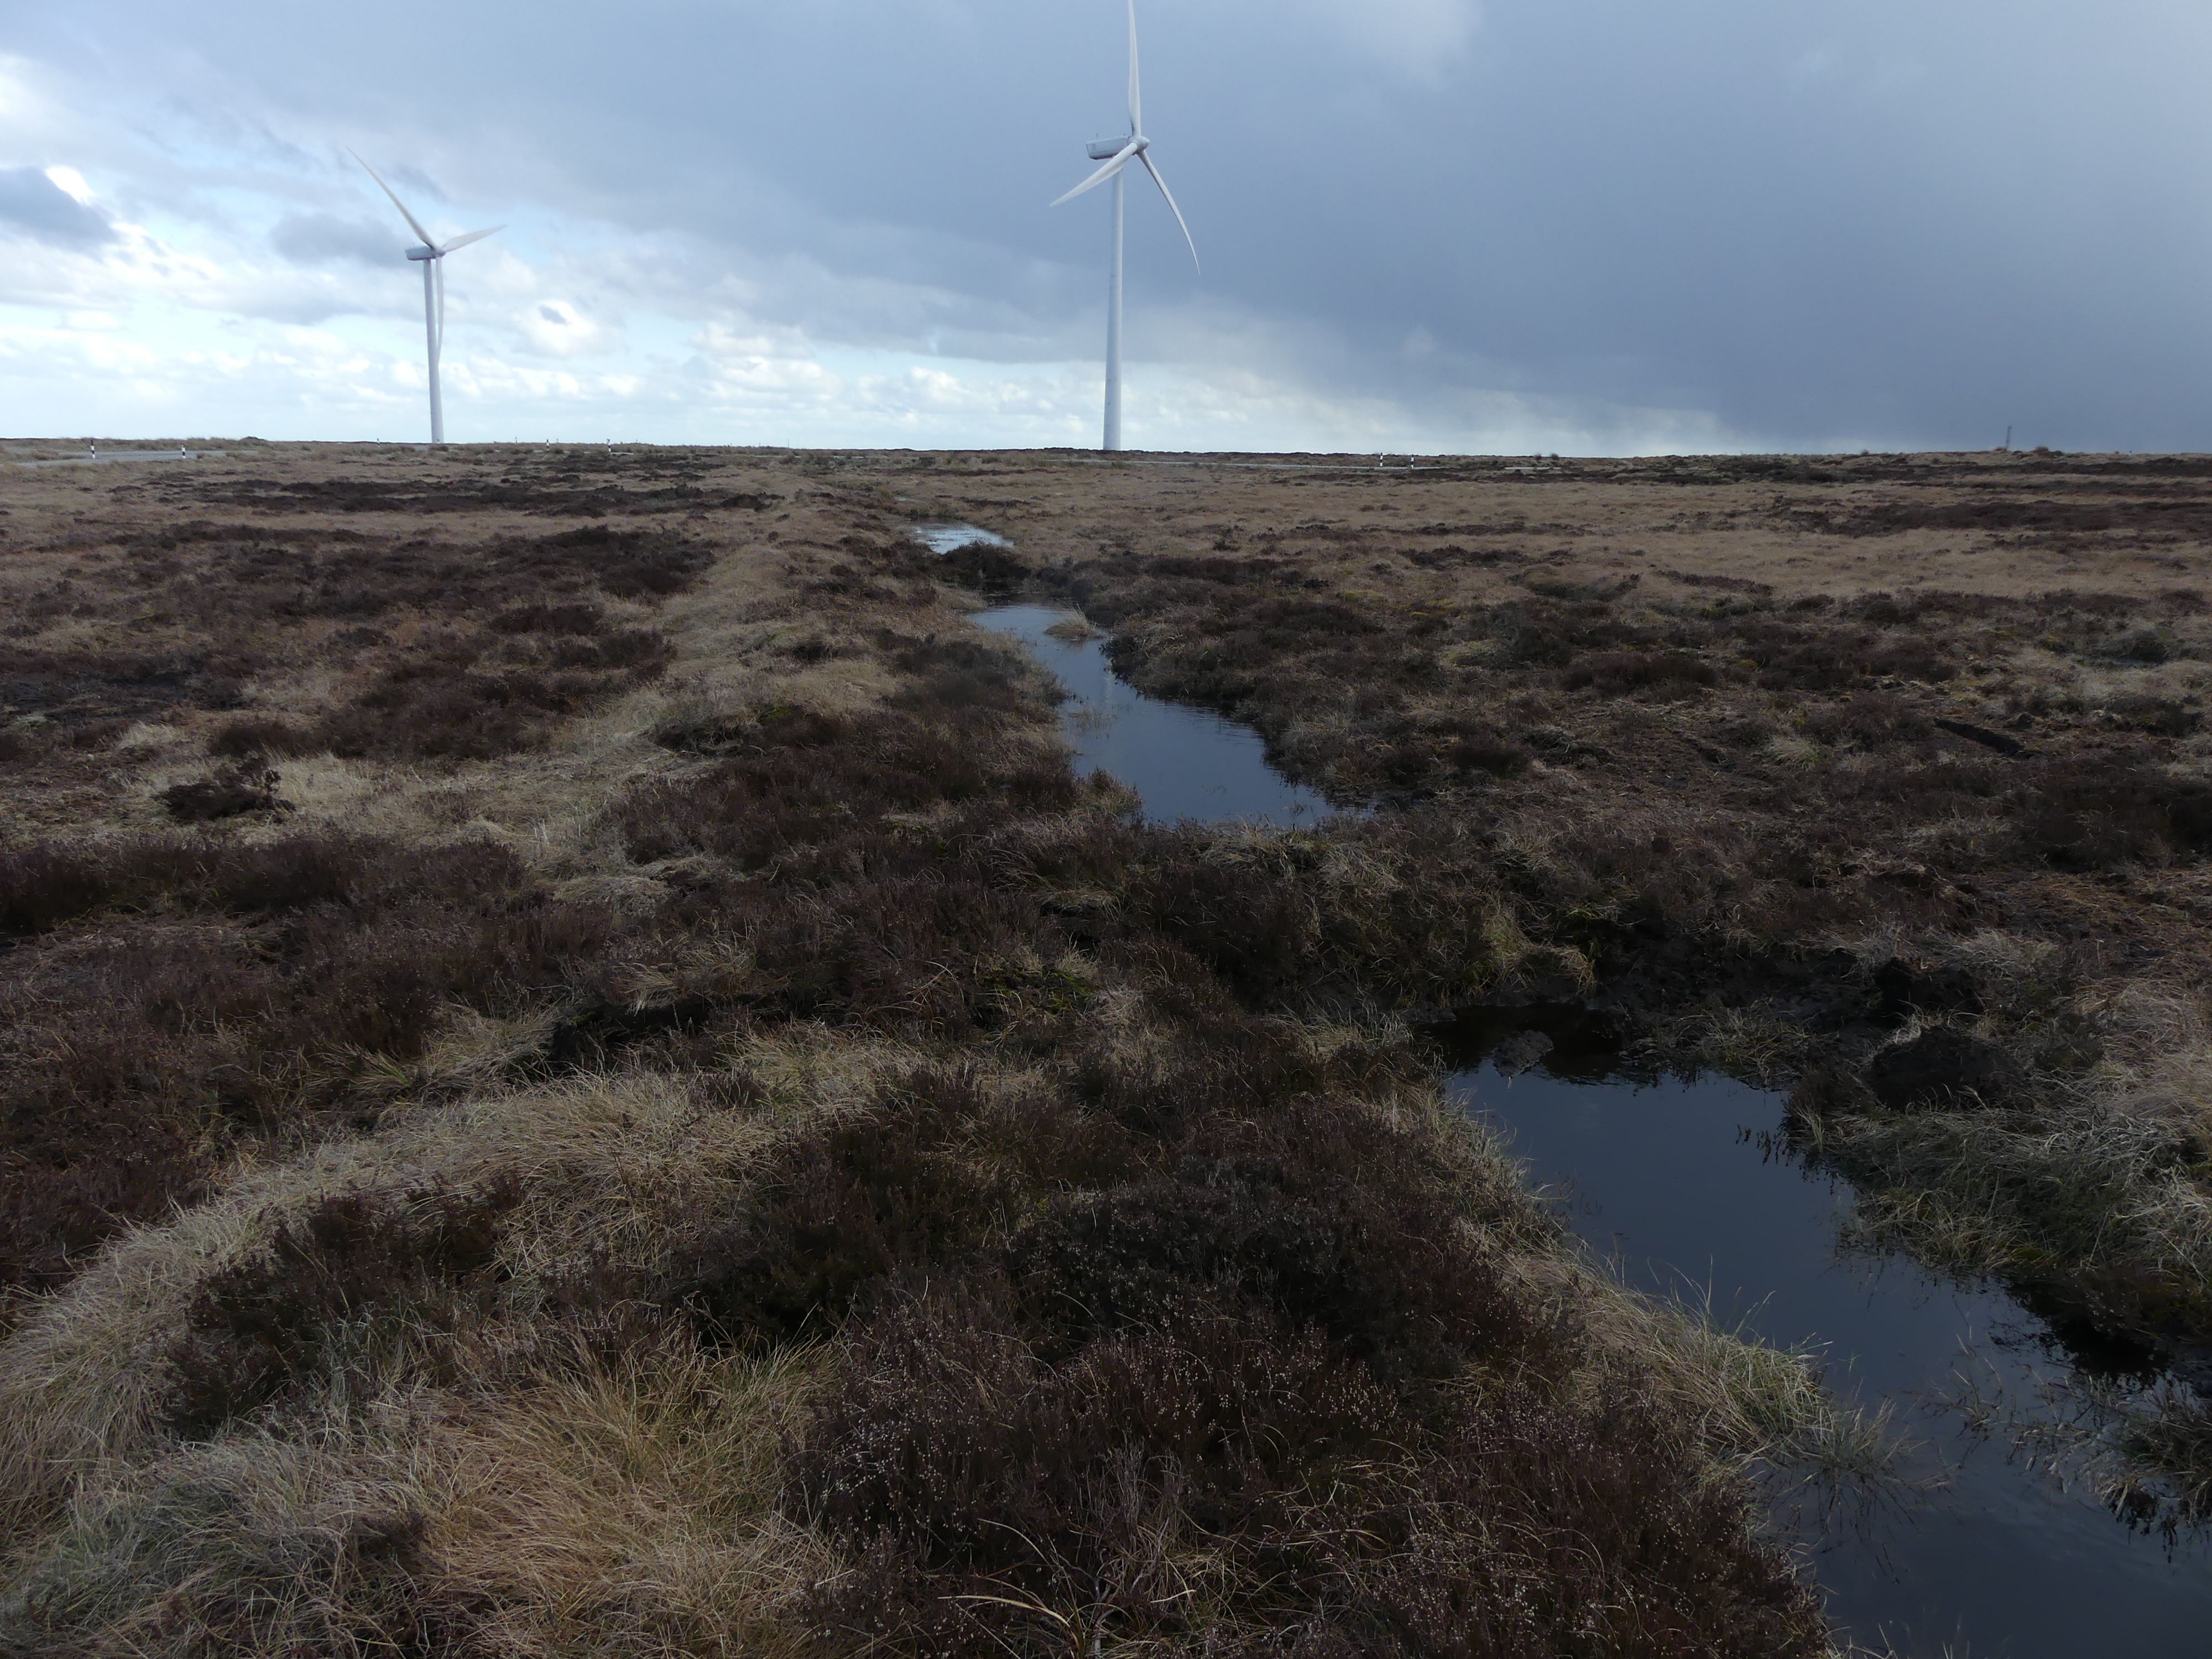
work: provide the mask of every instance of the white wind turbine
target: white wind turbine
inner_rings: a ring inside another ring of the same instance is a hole
[[[1087,147],[1088,156],[1103,163],[1095,173],[1049,205],[1057,206],[1111,179],[1114,184],[1112,253],[1107,336],[1103,449],[1116,452],[1121,447],[1121,338],[1126,180],[1125,169],[1133,160],[1140,161],[1162,192],[1191,247],[1195,266],[1199,258],[1188,225],[1149,152],[1151,143],[1143,131],[1134,0],[1128,0],[1129,35],[1128,136],[1125,140],[1095,143]]]
[[[421,263],[423,270],[428,368],[432,445],[444,444],[440,365],[444,330],[445,302],[441,259],[454,251],[493,234],[501,225],[455,237],[441,245],[436,242],[374,169],[356,153],[355,157],[389,198],[414,233],[421,239],[421,245],[406,250],[407,259]]]

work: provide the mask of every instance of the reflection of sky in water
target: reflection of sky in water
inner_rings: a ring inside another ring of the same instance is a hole
[[[994,546],[1006,547],[1012,545],[1005,538],[978,526],[963,523],[917,524],[908,526],[908,532],[935,553],[941,555],[951,553],[961,547],[980,541]]]
[[[1175,706],[1140,694],[1112,673],[1099,639],[1070,642],[1050,636],[1045,629],[1068,618],[1065,613],[1041,606],[1012,605],[976,616],[981,625],[1021,639],[1073,695],[1062,709],[1062,734],[1074,751],[1079,774],[1103,770],[1138,792],[1147,817],[1157,821],[1243,819],[1285,827],[1316,822],[1333,810],[1318,793],[1285,781],[1266,763],[1261,739],[1252,732],[1208,713]]]
[[[2170,1560],[2160,1540],[2129,1531],[2093,1499],[2008,1458],[2002,1436],[1978,1443],[1936,1397],[1960,1395],[1969,1379],[2012,1410],[2038,1414],[2037,1383],[2061,1381],[2067,1369],[2039,1339],[2044,1328],[2006,1295],[1943,1285],[1902,1258],[1839,1259],[1837,1228],[1850,1215],[1850,1194],[1761,1143],[1782,1119],[1778,1098],[1723,1079],[1638,1086],[1565,1082],[1530,1071],[1507,1080],[1488,1066],[1453,1079],[1455,1095],[1505,1133],[1536,1183],[1566,1188],[1573,1227],[1642,1288],[1710,1300],[1721,1323],[1741,1320],[1778,1345],[1811,1340],[1825,1347],[1832,1386],[1869,1402],[1895,1401],[1906,1434],[1928,1443],[1917,1473],[1952,1466],[1949,1487],[1831,1547],[1814,1562],[1834,1616],[1860,1644],[1914,1656],[1949,1652],[1967,1659],[2079,1659],[2085,1655],[2176,1656],[2212,1653],[2212,1552],[2186,1540]]]

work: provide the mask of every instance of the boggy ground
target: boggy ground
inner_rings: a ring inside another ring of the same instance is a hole
[[[1794,1133],[1854,1178],[1869,1228],[1938,1265],[1998,1275],[2084,1340],[2145,1343],[2203,1381],[2212,1323],[2212,1070],[2204,986],[2212,979],[2212,790],[2204,714],[2212,679],[2212,461],[2066,455],[2002,455],[1446,464],[1424,471],[1136,462],[1048,474],[1015,467],[972,483],[949,461],[902,488],[921,511],[975,519],[1018,544],[986,576],[1080,604],[1137,684],[1257,725],[1282,767],[1346,803],[1381,806],[1396,834],[1453,850],[1413,878],[1498,903],[1498,921],[1537,948],[1442,1000],[1587,999],[1621,1010],[1680,1058],[1794,1086]],[[2192,1387],[2113,1431],[2131,1456],[2113,1497],[2137,1514],[2202,1515],[2212,1490],[2212,1417]]]
[[[1296,836],[1146,827],[1115,787],[1073,777],[1035,671],[963,622],[969,586],[1019,577],[974,556],[933,562],[896,532],[911,493],[973,463],[680,451],[238,447],[212,459],[9,471],[0,525],[6,823],[0,854],[0,1146],[7,1336],[0,1345],[0,1644],[23,1654],[1203,1652],[1729,1656],[1820,1652],[1817,1601],[1753,1522],[1757,1468],[1864,1459],[1864,1432],[1826,1408],[1809,1367],[1609,1290],[1439,1094],[1419,1047],[1383,1012],[1583,972],[1584,945],[1532,938],[1490,841],[1435,804]],[[999,469],[1039,556],[1061,489],[1132,526],[1188,489],[1046,458]]]

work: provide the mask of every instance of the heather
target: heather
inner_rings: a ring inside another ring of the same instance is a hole
[[[0,1349],[8,1644],[46,1653],[1237,1650],[1734,1655],[1823,1651],[1817,1601],[1759,1514],[1754,1474],[1863,1455],[1805,1359],[1729,1339],[1607,1285],[1437,1086],[1433,1059],[1396,1014],[1589,975],[1582,947],[1530,937],[1483,834],[1420,813],[1292,833],[1147,823],[1111,780],[1078,780],[1054,736],[1054,687],[963,622],[969,586],[898,535],[867,472],[715,453],[413,457],[349,453],[118,489],[100,511],[11,522],[5,574],[28,599],[13,766],[26,811],[0,850],[10,1333]]]

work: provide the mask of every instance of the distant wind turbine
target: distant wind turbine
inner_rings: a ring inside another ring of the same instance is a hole
[[[450,252],[489,236],[505,227],[497,226],[459,236],[439,245],[381,177],[358,155],[349,150],[381,188],[422,242],[406,251],[407,259],[422,263],[423,270],[428,367],[432,444],[444,444],[440,365],[445,324],[445,297],[441,261]]]
[[[1104,164],[1070,191],[1049,204],[1055,207],[1111,179],[1114,184],[1112,254],[1107,333],[1103,449],[1115,452],[1121,448],[1121,347],[1126,168],[1132,160],[1140,161],[1162,192],[1190,246],[1195,266],[1199,259],[1189,228],[1149,152],[1151,142],[1143,131],[1136,23],[1133,0],[1128,0],[1129,39],[1128,136],[1125,140],[1095,143],[1087,147],[1088,156]]]

